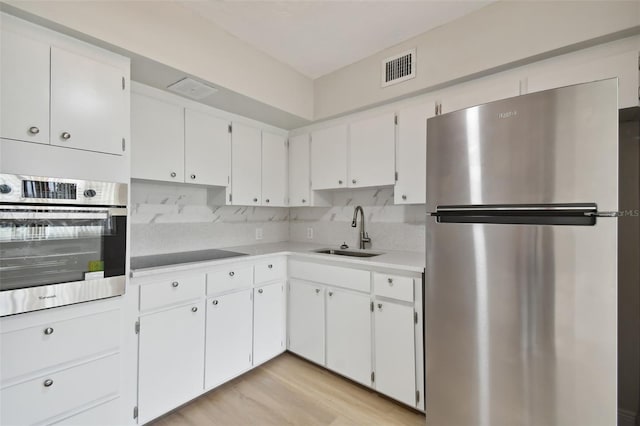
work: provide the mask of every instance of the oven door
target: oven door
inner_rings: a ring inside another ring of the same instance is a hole
[[[126,250],[126,208],[91,207],[2,205],[0,211],[0,316],[8,315],[124,294]]]

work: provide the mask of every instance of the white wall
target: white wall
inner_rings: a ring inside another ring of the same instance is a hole
[[[78,32],[193,75],[292,114],[308,119],[313,118],[313,84],[311,80],[293,69],[238,39],[174,1],[6,1],[10,6],[53,22]]]
[[[314,119],[323,119],[445,85],[453,81],[488,72],[493,69],[539,59],[559,49],[576,49],[580,43],[625,31],[640,31],[640,1],[500,1],[454,21],[315,80]],[[417,46],[417,60],[416,77],[406,82],[385,88],[380,88],[380,64],[384,58]]]

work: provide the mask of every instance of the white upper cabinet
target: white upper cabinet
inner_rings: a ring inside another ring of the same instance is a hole
[[[287,183],[288,177],[287,168],[288,158],[287,139],[283,136],[266,132],[262,132],[262,205],[267,206],[287,206]]]
[[[70,52],[56,47],[51,47],[51,145],[122,155],[125,145],[126,128],[129,121],[128,94],[128,83],[122,69],[86,56]]]
[[[231,202],[235,205],[253,205],[257,206],[261,205],[261,167],[262,163],[261,144],[261,130],[238,123],[233,123],[232,134],[232,198]]]
[[[310,150],[309,133],[290,137],[289,142],[289,205],[293,207],[298,206],[310,206]]]
[[[377,186],[391,185],[395,184],[395,116],[393,112],[387,114],[350,123],[349,160],[349,179],[348,186],[353,188]]]
[[[394,204],[422,204],[426,202],[426,133],[427,119],[435,114],[435,104],[433,100],[426,100],[419,105],[408,107],[398,112],[397,152],[396,157],[397,179],[394,192]]]
[[[230,142],[229,121],[209,114],[186,108],[185,113],[185,149],[185,171],[184,182],[208,185],[224,186],[228,185],[230,177]]]
[[[7,31],[3,31],[0,40],[0,118],[0,137],[11,139],[49,144],[49,78],[50,50],[49,45]]]
[[[132,137],[131,162],[131,176],[134,178],[167,181],[184,182],[184,114],[181,106],[136,93],[131,94],[131,133]]]
[[[311,189],[315,190],[322,189],[347,188],[347,125],[345,124],[314,131],[312,134],[311,147]]]

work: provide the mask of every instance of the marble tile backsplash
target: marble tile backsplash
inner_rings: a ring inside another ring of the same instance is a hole
[[[358,248],[360,220],[357,228],[350,227],[355,207],[359,205],[364,208],[366,229],[372,241],[370,248],[380,250],[405,250],[425,252],[425,205],[393,205],[393,188],[378,188],[376,189],[340,190],[333,193],[332,207],[313,207],[291,208],[289,223],[290,227],[289,236],[290,241],[313,242],[335,246],[345,242],[352,248]],[[307,228],[313,228],[313,239],[307,239]]]
[[[224,189],[179,184],[133,181],[131,189],[131,256],[140,256],[173,252],[286,241],[312,242],[334,246],[345,242],[351,247],[358,247],[358,229],[350,227],[355,205],[361,205],[365,211],[366,228],[372,240],[371,249],[425,251],[425,223],[424,206],[397,206],[393,204],[393,188],[348,190],[334,191],[332,207],[281,208],[265,207],[246,207],[218,205],[224,194]],[[256,241],[256,228],[262,228],[263,238]],[[307,239],[307,228],[313,228],[313,239]]]

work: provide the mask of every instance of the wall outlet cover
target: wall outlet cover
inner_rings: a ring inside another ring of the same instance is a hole
[[[308,227],[307,230],[307,239],[313,239],[313,229],[312,227]]]
[[[256,240],[260,240],[263,239],[263,229],[261,228],[256,228],[255,232],[255,236]]]

